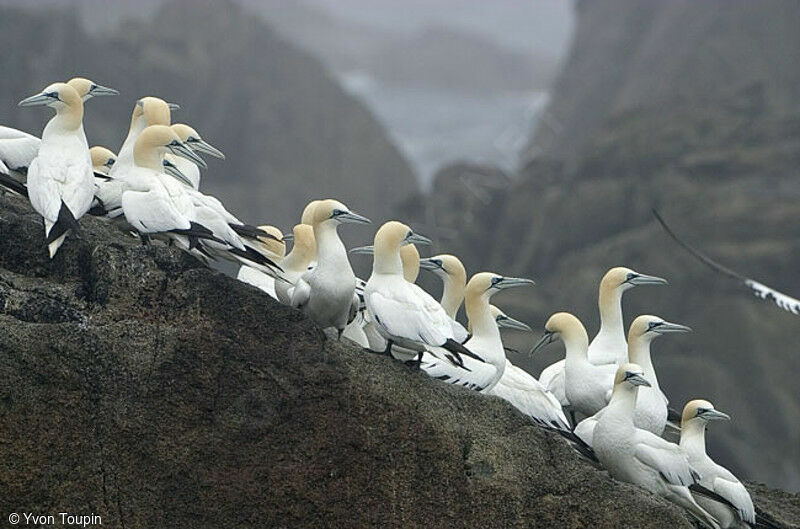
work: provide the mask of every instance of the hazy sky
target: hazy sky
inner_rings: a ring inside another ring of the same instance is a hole
[[[573,6],[570,0],[305,0],[307,4],[322,7],[330,14],[355,22],[389,30],[413,31],[428,26],[442,25],[467,29],[509,46],[531,50],[551,50],[557,55],[563,53],[569,41],[573,23]]]

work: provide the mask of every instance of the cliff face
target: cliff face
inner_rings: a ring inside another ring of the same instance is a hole
[[[757,3],[744,0],[697,2],[682,0],[663,2],[648,0],[603,0],[577,2],[578,25],[568,63],[559,76],[553,91],[554,96],[549,109],[552,119],[543,121],[536,132],[534,144],[550,156],[569,157],[580,153],[611,117],[623,111],[660,104],[666,106],[717,100],[755,84],[762,88],[765,107],[778,111],[795,109],[800,92],[800,35],[795,29],[800,23],[800,6],[789,0],[772,0]]]
[[[581,317],[591,336],[598,329],[597,284],[607,268],[622,265],[670,279],[669,288],[638,288],[625,296],[624,307],[628,322],[639,314],[653,314],[694,327],[693,335],[658,339],[652,347],[660,383],[676,409],[692,398],[705,397],[734,416],[730,425],[717,425],[710,434],[710,452],[739,475],[800,491],[800,412],[795,375],[800,368],[797,351],[800,323],[796,317],[750,297],[741,287],[713,273],[675,246],[655,223],[650,210],[656,206],[679,233],[731,267],[797,297],[800,288],[796,267],[800,259],[800,180],[800,112],[791,104],[800,89],[800,61],[782,62],[798,53],[797,32],[785,25],[800,23],[800,5],[786,2],[609,2],[580,2],[576,41],[551,102],[551,124],[560,122],[559,134],[539,130],[534,141],[544,150],[513,177],[511,186],[490,188],[484,200],[466,199],[454,214],[436,216],[438,232],[455,236],[442,239],[444,249],[461,252],[472,271],[490,269],[534,278],[540,287],[531,293],[521,293],[503,308],[539,328],[553,311],[571,310]],[[472,196],[451,171],[443,172],[430,207],[448,203],[449,197]],[[537,373],[564,353],[556,346],[532,362],[526,357],[513,357]],[[429,219],[419,214],[411,219],[422,228]],[[524,351],[530,346],[529,338],[516,344]]]
[[[417,183],[408,165],[364,106],[343,92],[316,60],[278,37],[263,21],[233,3],[183,1],[167,3],[152,19],[141,23],[126,22],[97,36],[87,36],[74,16],[54,9],[42,12],[5,9],[0,13],[0,46],[10,51],[0,61],[2,71],[9,72],[0,95],[0,123],[38,134],[42,128],[46,113],[16,108],[17,101],[54,81],[82,74],[122,92],[118,97],[92,100],[86,108],[86,129],[90,144],[101,144],[117,150],[126,135],[134,100],[145,95],[157,95],[183,107],[172,116],[175,122],[188,122],[227,155],[227,161],[209,160],[210,169],[203,174],[203,189],[220,197],[231,210],[255,223],[271,222],[286,230],[297,222],[297,213],[312,196],[336,196],[368,215],[375,215],[413,192]]]
[[[46,259],[39,217],[18,198],[0,198],[0,379],[0,490],[0,512],[99,514],[104,527],[323,527],[594,527],[691,528],[683,512],[656,497],[618,482],[578,459],[561,438],[538,429],[502,401],[441,384],[391,361],[330,340],[298,312],[278,305],[260,291],[202,267],[190,257],[162,246],[144,247],[94,219],[83,219],[84,239],[68,241],[53,261]],[[800,497],[754,486],[755,499],[783,527],[798,527]]]

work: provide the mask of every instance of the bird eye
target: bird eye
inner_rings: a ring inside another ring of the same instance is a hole
[[[441,267],[443,268],[443,264],[442,260],[438,259],[431,260],[436,266]]]
[[[58,100],[59,99],[59,95],[57,91],[52,91],[47,93],[46,92],[45,96]]]
[[[98,85],[94,84],[92,84],[90,88],[90,92],[93,91],[98,88]]]
[[[648,326],[648,330],[652,330],[662,325],[663,322],[662,322],[652,321],[654,322],[649,322]]]
[[[630,272],[631,273],[627,273],[626,278],[626,282],[629,281],[633,280],[634,278],[638,277],[638,274]]]
[[[332,213],[331,214],[331,218],[334,218],[343,214],[345,212],[339,209],[333,209]]]
[[[491,279],[491,283],[493,286],[501,282],[503,278],[501,277],[494,277]]]
[[[191,136],[187,138],[186,142],[189,143],[195,142],[199,142],[199,139],[192,136]]]
[[[108,159],[105,165],[110,167],[111,166],[115,163],[116,160],[112,158]]]

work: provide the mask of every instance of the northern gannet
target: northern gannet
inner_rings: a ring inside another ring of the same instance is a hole
[[[420,265],[423,269],[431,271],[443,281],[443,291],[440,303],[447,313],[452,319],[456,320],[458,312],[463,302],[467,279],[466,271],[462,263],[457,257],[447,254],[442,254],[420,260]]]
[[[179,138],[195,152],[207,154],[221,159],[225,158],[224,154],[219,150],[207,142],[203,140],[199,133],[191,127],[182,123],[172,124],[171,127],[177,134]],[[193,189],[198,190],[201,176],[198,165],[184,158],[178,157],[168,153],[164,158],[170,163],[175,165],[179,171],[183,173],[191,183]]]
[[[94,146],[89,149],[93,171],[96,173],[107,175],[116,160],[116,156],[113,152],[106,148],[101,146]]]
[[[692,467],[685,452],[677,445],[669,442],[648,431],[636,427],[634,423],[634,413],[639,386],[649,386],[642,367],[629,363],[619,367],[616,372],[611,400],[595,428],[593,448],[599,461],[614,478],[638,485],[683,507],[702,522],[715,529],[719,529],[718,521],[695,501],[689,489],[697,480],[697,472]]]
[[[317,249],[317,265],[301,277],[296,283],[292,293],[291,306],[299,308],[322,328],[334,327],[341,334],[350,320],[355,294],[355,277],[348,259],[347,251],[337,233],[338,225],[345,223],[356,223],[363,224],[371,222],[367,218],[352,212],[342,203],[331,199],[316,202],[312,210],[312,223]]]
[[[283,271],[283,281],[276,282],[275,287],[278,300],[285,304],[290,304],[292,291],[297,280],[308,271],[308,267],[311,262],[316,256],[316,244],[313,229],[310,225],[301,223],[294,226],[293,231],[293,235],[294,245],[288,255],[279,263]]]
[[[176,205],[165,188],[162,177],[162,160],[164,152],[170,152],[188,157],[192,159],[197,156],[179,140],[177,136],[168,126],[160,125],[146,127],[137,137],[134,149],[134,165],[119,168],[115,180],[121,183],[119,207],[128,223],[142,235],[145,242],[150,234],[163,235],[176,242],[179,247],[187,251],[202,250],[202,241],[222,244],[221,240],[215,238],[211,230],[187,216],[180,206]]]
[[[661,391],[651,357],[650,344],[656,338],[664,334],[691,332],[690,327],[665,321],[657,316],[643,315],[636,318],[630,326],[628,337],[628,355],[631,362],[640,366],[649,385],[639,389],[634,417],[634,421],[637,427],[661,436],[667,423],[668,411],[668,397]],[[604,408],[596,414],[581,421],[575,428],[575,433],[591,447],[594,427],[606,408]]]
[[[54,256],[70,230],[78,232],[79,227],[77,222],[91,207],[95,186],[88,144],[82,127],[83,111],[83,101],[75,89],[64,83],[55,83],[48,86],[43,92],[25,99],[18,104],[23,107],[45,105],[55,109],[56,114],[45,126],[37,155],[28,168],[27,189],[32,206],[44,219],[46,239],[50,258]]]
[[[667,284],[666,280],[658,277],[642,274],[625,267],[616,267],[607,271],[600,283],[598,295],[598,305],[600,316],[600,329],[588,347],[588,360],[594,364],[620,364],[627,361],[627,348],[621,302],[623,294],[628,290],[638,285]],[[545,368],[540,375],[540,380],[559,400],[564,407],[569,405],[564,388],[564,359]]]
[[[36,156],[41,142],[40,138],[19,130],[8,127],[0,126],[0,185],[19,194],[28,196],[23,181],[30,164]],[[106,96],[119,94],[114,89],[98,85],[88,79],[76,77],[65,83],[74,88],[84,102],[96,96]]]
[[[717,262],[687,243],[680,239],[671,229],[654,208],[653,213],[656,218],[663,228],[671,238],[693,256],[699,260],[714,271],[739,282],[751,291],[754,296],[760,299],[772,301],[780,308],[796,315],[800,315],[800,300],[783,293],[753,279],[747,277]]]
[[[540,341],[531,350],[532,354],[541,347],[558,339],[564,342],[566,352],[565,365],[565,394],[572,407],[588,417],[593,415],[606,406],[608,393],[612,388],[617,366],[613,364],[597,365],[591,363],[587,358],[588,344],[588,336],[583,325],[578,318],[564,311],[551,316],[545,326],[545,333]]]
[[[389,349],[388,342],[378,329],[377,324],[372,318],[366,306],[364,293],[366,286],[366,282],[356,277],[356,294],[358,298],[358,313],[356,318],[348,324],[343,335],[372,352],[389,353],[394,359],[406,362],[414,360],[418,355],[417,351],[404,348],[394,344]],[[403,272],[403,278],[409,283],[415,283],[418,277],[420,266],[420,258],[418,250],[412,242],[400,247],[400,256]],[[356,254],[374,255],[374,246],[369,245],[351,249],[349,253]]]
[[[128,133],[118,154],[117,161],[110,172],[110,176],[115,176],[116,171],[131,167],[134,163],[134,146],[138,137],[146,127],[153,125],[160,125],[169,126],[171,119],[171,108],[169,104],[157,97],[147,96],[137,100],[132,115]],[[199,165],[205,166],[204,162],[200,159]]]
[[[542,426],[568,431],[570,426],[559,402],[536,378],[507,359],[503,373],[499,381],[488,393],[499,397],[509,402],[516,408]],[[530,332],[531,328],[525,324],[509,317],[494,305],[490,305],[490,311],[498,327]]]
[[[680,446],[686,454],[691,465],[700,475],[699,485],[718,495],[728,503],[720,502],[699,493],[693,494],[696,502],[717,519],[721,528],[749,529],[750,525],[756,525],[756,513],[750,494],[738,479],[727,469],[714,462],[706,453],[705,438],[705,430],[709,421],[730,420],[728,415],[716,410],[710,402],[703,400],[694,400],[687,403],[682,413]]]
[[[439,303],[417,285],[410,283],[404,279],[400,250],[402,246],[412,243],[430,244],[428,239],[414,232],[406,225],[396,221],[388,221],[375,233],[373,269],[365,288],[365,301],[367,309],[379,332],[387,341],[386,354],[390,354],[394,345],[413,351],[421,352],[431,347],[443,347],[460,359],[459,354],[472,354],[457,341],[454,322],[446,313]]]
[[[420,369],[433,378],[449,383],[485,393],[490,393],[504,375],[507,361],[498,325],[489,305],[491,297],[499,291],[510,288],[534,285],[533,281],[528,279],[505,277],[493,273],[483,272],[474,275],[468,282],[465,293],[465,306],[470,325],[473,332],[470,338],[457,352],[464,355],[461,364],[447,352],[431,346],[423,352],[420,361]],[[513,375],[508,387],[498,390],[503,398],[508,398],[515,406],[519,406],[528,414],[540,412],[536,395],[525,395],[530,387],[524,383],[513,379]],[[544,415],[538,420],[547,420]]]
[[[285,252],[286,248],[282,233],[280,229],[274,226],[268,225],[258,226],[258,228],[273,237],[260,237],[257,239],[261,246],[261,251],[266,254],[273,262],[278,263],[285,257]],[[258,288],[277,300],[276,286],[276,282],[275,278],[253,267],[246,264],[242,264],[237,275],[238,280],[249,284]]]

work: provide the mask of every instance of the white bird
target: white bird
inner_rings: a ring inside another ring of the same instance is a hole
[[[118,157],[108,172],[111,179],[104,182],[98,182],[92,209],[99,215],[104,212],[110,219],[121,219],[122,215],[121,202],[124,185],[123,178],[134,166],[134,151],[135,143],[139,136],[146,127],[155,125],[170,126],[170,105],[161,99],[154,97],[145,97],[137,100],[132,113],[131,122],[128,134]],[[160,174],[166,170],[161,159],[147,160],[156,164],[152,169],[156,174]],[[179,138],[175,145],[169,149],[184,149],[191,152],[187,147],[181,147]],[[177,173],[172,173],[176,178],[181,176]],[[129,226],[122,226],[127,230]],[[195,158],[200,158],[192,153]]]
[[[507,365],[507,361],[497,322],[490,309],[489,301],[493,295],[502,290],[510,288],[533,285],[533,281],[528,279],[505,277],[493,273],[483,272],[474,275],[467,284],[465,295],[465,305],[468,319],[473,333],[467,342],[457,352],[464,355],[461,364],[449,353],[432,346],[423,352],[420,362],[420,369],[433,378],[449,383],[485,393],[491,393],[503,376]],[[535,395],[525,395],[532,388],[523,382],[516,379],[512,376],[507,387],[499,390],[500,396],[509,400],[528,414],[539,412]]]
[[[64,83],[50,84],[43,92],[20,101],[19,106],[48,106],[56,110],[56,114],[45,126],[37,156],[30,164],[27,181],[28,195],[33,207],[44,219],[46,239],[50,258],[54,256],[69,231],[79,231],[78,221],[91,207],[95,186],[87,141],[82,127],[83,111],[83,102],[75,89]]]
[[[600,283],[598,298],[598,304],[600,315],[600,329],[588,347],[588,360],[594,364],[620,364],[627,362],[627,350],[622,309],[622,296],[628,290],[638,285],[667,284],[665,279],[639,273],[624,267],[616,267],[607,271]],[[564,407],[570,404],[565,393],[564,360],[560,360],[544,369],[541,373],[539,379],[559,400]]]
[[[444,347],[458,358],[460,354],[470,354],[456,339],[452,320],[437,301],[418,286],[405,280],[399,248],[408,244],[430,244],[429,239],[413,232],[408,226],[396,221],[388,221],[377,231],[374,240],[373,270],[365,288],[365,301],[367,309],[379,332],[387,341],[386,354],[391,354],[393,344],[412,351],[422,352],[431,347]]]
[[[134,151],[135,143],[138,137],[146,127],[154,125],[162,125],[169,126],[171,121],[171,110],[178,108],[177,105],[167,103],[158,97],[147,96],[137,100],[132,113],[128,134],[121,147],[115,164],[109,174],[114,177],[116,172],[129,168],[134,165]],[[205,163],[200,159],[198,164],[205,167]]]
[[[38,152],[41,140],[35,136],[19,130],[4,126],[0,126],[0,185],[20,194],[27,195],[23,181],[29,167]],[[76,77],[65,83],[74,88],[84,102],[96,96],[107,96],[119,94],[116,90],[99,85],[85,78]]]
[[[463,302],[467,279],[466,270],[462,263],[457,257],[447,254],[443,254],[419,260],[421,268],[432,272],[443,281],[443,289],[440,303],[449,316],[454,320],[457,320],[457,314]]]
[[[260,270],[246,264],[242,264],[239,269],[237,276],[238,280],[249,284],[258,288],[277,300],[276,281],[274,277],[264,273]],[[262,245],[261,252],[266,254],[273,262],[278,263],[285,257],[285,244],[283,241],[283,235],[280,229],[274,226],[268,225],[264,225],[257,228],[261,230],[275,238],[257,237],[258,242]]]
[[[628,337],[628,355],[631,362],[640,366],[650,386],[639,388],[634,417],[634,421],[637,427],[651,432],[656,435],[662,435],[667,422],[668,412],[668,397],[661,391],[655,369],[651,357],[650,344],[656,338],[664,334],[691,332],[690,327],[665,321],[657,316],[643,315],[636,318],[630,326]],[[603,408],[596,414],[581,421],[575,428],[575,433],[591,447],[593,442],[593,431],[599,419],[607,408]]]
[[[317,248],[317,266],[305,274],[296,282],[292,295],[291,306],[300,309],[314,321],[323,328],[334,327],[340,336],[350,319],[355,295],[355,277],[348,259],[347,251],[337,232],[338,226],[344,223],[370,223],[369,219],[352,212],[343,204],[335,200],[330,199],[317,202],[313,208],[313,220],[312,224]]]
[[[101,146],[94,146],[89,149],[93,171],[103,175],[107,175],[116,160],[116,156],[113,152],[106,148]]]
[[[612,364],[598,365],[592,364],[587,358],[588,344],[588,336],[583,325],[578,318],[564,311],[551,316],[544,327],[546,331],[541,340],[531,349],[531,354],[543,346],[560,338],[564,343],[566,351],[565,368],[565,395],[573,408],[586,416],[592,416],[605,406],[607,402],[607,396],[612,388],[617,365]]]
[[[653,214],[669,236],[689,253],[714,271],[738,282],[750,290],[755,297],[772,302],[783,310],[800,316],[800,299],[795,298],[753,279],[747,277],[719,263],[697,249],[680,239],[671,229],[654,208]]]
[[[717,519],[722,529],[747,529],[756,523],[756,513],[750,494],[738,479],[727,469],[714,462],[706,453],[705,438],[705,430],[709,421],[730,420],[728,415],[716,410],[710,402],[703,400],[693,400],[686,404],[682,413],[680,446],[686,454],[691,465],[700,475],[700,485],[718,495],[729,504],[721,502],[699,493],[694,494],[695,501]]]
[[[609,404],[595,428],[593,448],[599,461],[614,478],[638,485],[683,507],[702,522],[715,529],[720,529],[716,519],[695,501],[689,489],[697,480],[696,471],[691,467],[686,454],[680,447],[661,438],[648,431],[637,428],[633,422],[638,388],[649,385],[640,366],[633,364],[622,364],[615,374],[613,395]]]
[[[115,179],[122,184],[121,193],[120,208],[127,222],[138,231],[145,242],[150,234],[166,236],[184,250],[189,251],[202,248],[203,242],[223,243],[220,239],[215,239],[211,231],[185,215],[173,201],[163,183],[161,170],[163,169],[161,162],[164,152],[171,152],[191,158],[198,156],[179,140],[177,136],[168,126],[154,125],[144,129],[137,137],[134,149],[134,165],[120,168]]]
[[[366,282],[356,277],[356,294],[358,298],[358,315],[346,328],[343,336],[347,337],[370,351],[384,353],[388,350],[391,357],[404,362],[412,361],[419,355],[416,350],[407,349],[394,344],[389,348],[387,339],[379,332],[377,324],[372,318],[366,306],[364,293],[366,286]],[[418,277],[420,266],[420,258],[418,250],[412,242],[400,247],[399,253],[402,265],[404,279],[409,283],[415,283]],[[374,246],[369,245],[351,249],[349,253],[358,254],[374,255]]]
[[[296,283],[308,270],[309,265],[316,255],[316,244],[313,229],[310,225],[300,223],[294,226],[293,235],[294,245],[289,253],[279,264],[283,271],[282,275],[283,281],[276,281],[275,288],[278,300],[286,305],[290,304],[292,291]]]
[[[195,152],[207,154],[221,159],[225,159],[224,154],[219,150],[204,140],[196,130],[186,124],[178,123],[170,126],[177,134],[179,138]],[[178,171],[184,174],[188,181],[191,188],[198,190],[200,182],[200,167],[196,164],[184,158],[173,155],[169,153],[165,155],[165,160],[176,167]]]
[[[499,381],[488,393],[499,397],[509,402],[516,408],[542,426],[568,431],[570,426],[559,402],[536,378],[507,359],[503,373]],[[525,324],[509,317],[494,305],[490,305],[490,311],[498,327],[530,332],[531,328]]]

